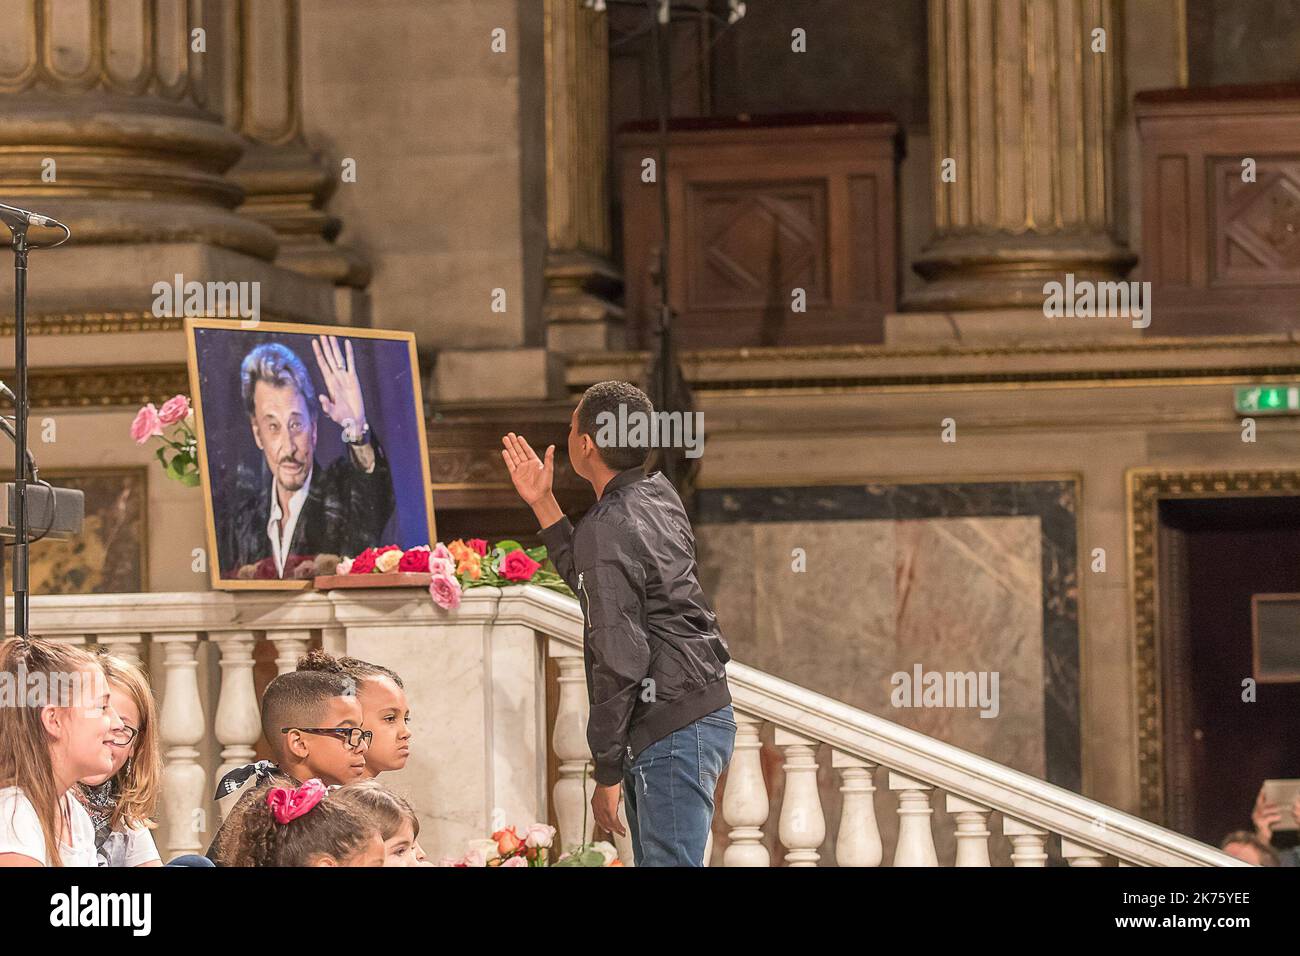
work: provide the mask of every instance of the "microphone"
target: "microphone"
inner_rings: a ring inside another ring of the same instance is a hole
[[[37,214],[28,210],[0,203],[0,220],[12,227],[30,225],[45,227],[67,228],[63,224],[54,219]]]

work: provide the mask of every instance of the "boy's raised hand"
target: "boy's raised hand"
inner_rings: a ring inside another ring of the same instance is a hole
[[[512,432],[502,438],[504,447],[501,455],[509,471],[512,482],[517,492],[531,508],[551,497],[554,473],[554,444],[547,447],[544,461],[540,460],[524,438]]]

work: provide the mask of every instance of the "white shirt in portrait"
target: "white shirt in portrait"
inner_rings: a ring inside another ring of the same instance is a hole
[[[273,478],[271,493],[271,507],[267,530],[279,577],[283,577],[285,565],[294,536],[297,523],[309,491],[312,475],[310,470],[302,487],[291,495],[289,502],[289,514],[286,522],[279,501],[279,487],[277,478]]]

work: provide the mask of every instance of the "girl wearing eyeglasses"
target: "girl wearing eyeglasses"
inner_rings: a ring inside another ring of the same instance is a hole
[[[109,683],[110,703],[123,722],[111,739],[112,767],[110,773],[81,778],[80,796],[95,826],[95,840],[100,866],[117,867],[161,866],[161,859],[151,832],[155,825],[152,820],[161,790],[161,761],[156,710],[147,679],[137,663],[102,653],[98,658]]]

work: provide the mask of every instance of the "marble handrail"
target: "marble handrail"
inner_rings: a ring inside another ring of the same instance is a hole
[[[860,710],[735,661],[726,665],[736,711],[771,723],[784,730],[831,746],[833,750],[884,766],[902,777],[918,781],[1062,838],[1070,844],[1099,850],[1121,861],[1147,866],[1246,865],[1210,846],[1042,780]],[[577,648],[582,645],[582,617],[577,603],[556,593],[536,588],[506,588],[502,593],[498,619],[530,624],[555,639]]]

